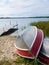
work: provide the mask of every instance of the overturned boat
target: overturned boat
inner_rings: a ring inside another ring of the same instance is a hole
[[[26,29],[19,33],[18,37],[17,38],[15,43],[14,44],[16,49],[16,53],[21,56],[26,58],[30,58],[31,59],[37,57],[39,53],[43,40],[43,31],[34,26],[30,26],[30,27]]]
[[[48,65],[49,63],[49,38],[45,38],[43,41],[43,43],[40,51],[38,57],[38,61],[43,64],[45,65],[46,63]]]

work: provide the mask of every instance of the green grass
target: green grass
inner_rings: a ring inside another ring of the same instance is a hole
[[[33,26],[33,25],[38,27],[38,28],[43,30],[45,36],[49,36],[49,21],[40,21],[38,22],[30,23],[31,26]]]
[[[15,62],[19,64],[17,65],[21,64],[20,65],[24,64],[22,65],[43,65],[41,64],[35,59],[31,59],[23,58],[19,56],[16,60]]]

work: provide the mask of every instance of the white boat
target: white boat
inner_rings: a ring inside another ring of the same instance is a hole
[[[26,29],[21,32],[20,33],[17,38],[15,43],[14,43],[16,50],[17,54],[21,56],[27,58],[31,58],[29,59],[33,58],[32,59],[36,57],[37,57],[41,47],[43,40],[43,34],[42,30],[38,29],[36,28],[38,27],[33,26],[31,27],[30,27]]]

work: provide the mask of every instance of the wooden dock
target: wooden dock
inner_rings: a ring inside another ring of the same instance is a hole
[[[17,24],[12,24],[11,21],[8,25],[4,24],[6,25],[2,27],[4,28],[0,28],[0,36],[4,35],[8,35],[12,33],[17,30],[18,30],[18,24],[16,23]]]

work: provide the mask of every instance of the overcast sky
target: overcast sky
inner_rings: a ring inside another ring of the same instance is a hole
[[[13,16],[17,17],[30,16],[48,16],[49,14],[49,0],[0,0],[0,18],[2,16],[6,16],[4,17],[8,16],[12,16],[13,18]]]

